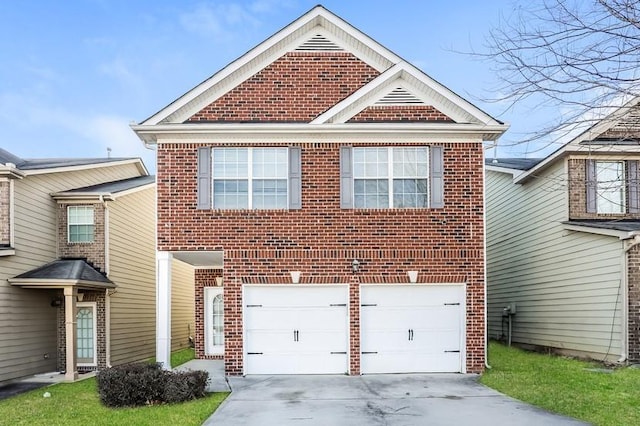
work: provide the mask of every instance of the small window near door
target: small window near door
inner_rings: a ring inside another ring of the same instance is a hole
[[[220,287],[209,287],[205,289],[205,343],[207,355],[218,355],[224,353],[224,316],[223,289]]]

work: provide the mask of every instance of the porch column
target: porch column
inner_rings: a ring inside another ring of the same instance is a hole
[[[64,287],[65,309],[65,328],[66,336],[65,341],[66,345],[66,356],[65,379],[67,381],[74,381],[78,378],[76,358],[77,327],[76,324],[76,311],[77,289],[73,287]]]
[[[170,359],[171,351],[171,267],[173,255],[170,252],[158,251],[157,256],[156,310],[156,362],[161,363],[164,369],[171,369]]]

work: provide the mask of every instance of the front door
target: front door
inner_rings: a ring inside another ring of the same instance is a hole
[[[96,302],[78,302],[76,318],[77,326],[77,330],[76,353],[78,366],[96,366],[96,356],[97,352],[96,341]]]
[[[206,355],[220,355],[224,353],[224,330],[223,325],[224,321],[223,300],[223,288],[219,287],[207,287],[204,289],[205,295],[205,307],[204,311],[205,317],[205,343]]]

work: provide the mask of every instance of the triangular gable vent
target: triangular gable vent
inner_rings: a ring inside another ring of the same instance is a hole
[[[338,45],[321,34],[316,34],[306,41],[300,45],[294,50],[298,51],[343,51],[344,49]]]
[[[375,105],[387,105],[394,104],[392,105],[407,104],[424,104],[424,101],[417,97],[407,90],[401,87],[396,88],[376,102]]]

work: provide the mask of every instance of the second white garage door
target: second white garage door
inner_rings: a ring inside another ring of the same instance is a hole
[[[276,285],[260,286],[246,285],[244,291],[244,315],[245,335],[244,370],[245,374],[345,374],[348,369],[347,353],[348,349],[348,289],[347,285],[314,286]]]
[[[361,368],[362,374],[373,373],[449,372],[464,372],[463,361],[464,335],[465,285],[362,285],[361,290]]]

